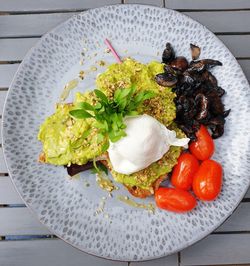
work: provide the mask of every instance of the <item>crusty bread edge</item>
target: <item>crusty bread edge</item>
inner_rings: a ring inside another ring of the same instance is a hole
[[[42,152],[39,154],[38,161],[38,162],[43,163],[47,162],[46,161],[46,156],[44,152]]]
[[[151,189],[144,189],[136,186],[132,186],[124,185],[131,194],[135,197],[141,198],[145,198],[149,196],[154,195],[154,193],[159,187],[161,182],[165,180],[167,178],[167,174],[163,175],[156,179],[152,185]],[[46,157],[44,152],[41,152],[38,159],[38,162],[42,163],[46,163]],[[107,160],[101,160],[100,162],[111,171],[112,170],[109,165]]]
[[[144,189],[136,186],[132,186],[124,185],[131,194],[135,197],[141,198],[145,198],[149,196],[154,195],[154,193],[159,187],[161,182],[165,180],[167,178],[167,174],[163,175],[156,179],[152,185],[151,189]],[[108,160],[101,160],[100,162],[111,171],[111,169],[107,161]]]

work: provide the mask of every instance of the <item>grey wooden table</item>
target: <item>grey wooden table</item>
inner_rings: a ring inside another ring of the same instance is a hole
[[[11,182],[3,157],[0,143],[0,266],[42,266],[46,265],[75,266],[83,265],[88,266],[107,266],[118,265],[149,266],[206,265],[224,265],[229,264],[233,265],[246,264],[250,265],[250,189],[236,211],[224,224],[208,237],[196,244],[176,254],[157,260],[139,263],[113,262],[88,255],[72,247],[56,237],[42,225],[32,215],[18,195]],[[4,101],[11,81],[16,70],[26,53],[39,39],[47,31],[76,13],[91,8],[109,4],[124,3],[139,3],[155,5],[175,9],[186,14],[205,25],[219,37],[229,48],[235,56],[250,81],[250,0],[129,0],[125,1],[115,0],[13,0],[0,0],[0,125]]]

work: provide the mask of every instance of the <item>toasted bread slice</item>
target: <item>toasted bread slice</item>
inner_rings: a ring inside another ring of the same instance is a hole
[[[154,192],[158,189],[161,182],[167,178],[167,175],[162,175],[153,183],[151,188],[147,189],[144,189],[137,186],[132,186],[124,185],[131,194],[136,197],[141,198],[145,198],[154,194]],[[111,169],[107,161],[108,160],[101,160],[101,163],[111,171]]]
[[[42,152],[39,154],[38,161],[38,162],[43,163],[47,162],[46,161],[46,156],[44,152]]]
[[[149,196],[154,195],[154,193],[159,187],[160,183],[166,179],[167,177],[167,175],[162,175],[153,183],[151,189],[145,189],[135,186],[129,187],[131,186],[125,186],[132,195],[139,198],[145,198]]]
[[[155,181],[149,189],[144,189],[137,186],[132,186],[124,185],[131,194],[136,197],[141,198],[145,198],[154,194],[154,193],[159,187],[160,183],[166,179],[167,177],[167,175],[162,175]],[[39,156],[38,160],[40,163],[44,163],[46,162],[46,158],[44,152],[41,152]],[[107,168],[111,171],[111,169],[109,165],[107,160],[101,160],[100,162]]]

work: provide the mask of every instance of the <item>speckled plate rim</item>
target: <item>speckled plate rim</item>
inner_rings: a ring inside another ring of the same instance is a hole
[[[28,208],[30,209],[32,214],[39,222],[41,224],[47,228],[50,232],[54,234],[62,240],[67,243],[79,250],[87,254],[89,254],[99,258],[105,259],[113,261],[127,261],[129,260],[122,260],[114,259],[111,257],[106,257],[98,256],[97,254],[85,251],[80,247],[64,239],[61,235],[57,233],[46,224],[41,221],[38,217],[35,208],[32,207],[32,205],[25,201],[16,184],[12,176],[5,153],[5,149],[4,138],[4,129],[3,125],[6,123],[5,119],[6,115],[5,114],[7,102],[11,91],[14,90],[13,85],[20,70],[31,55],[33,50],[39,43],[43,41],[49,33],[52,33],[65,24],[70,20],[79,15],[83,15],[90,11],[87,10],[74,15],[58,25],[52,29],[43,34],[37,43],[29,49],[24,58],[20,64],[11,82],[4,102],[2,120],[2,129],[1,127],[2,141],[3,145],[2,146],[4,156],[4,160],[6,164],[7,170],[15,189]],[[246,194],[250,186],[250,179],[248,179],[248,183],[245,188],[242,194],[235,203],[231,211],[226,214],[217,224],[212,227],[208,231],[202,232],[190,241],[186,242],[184,245],[177,249],[172,252],[158,256],[137,260],[130,259],[129,261],[148,261],[154,260],[160,258],[174,254],[202,240],[209,235],[219,227],[227,220],[231,217],[231,216],[236,210],[239,205]],[[187,15],[174,10],[170,9],[174,14],[177,14],[187,18],[192,21],[194,21],[200,26],[204,28],[212,34],[216,38],[219,43],[221,43],[233,58],[235,63],[241,71],[247,83],[246,87],[247,86],[250,91],[250,87],[245,75],[240,65],[231,52],[223,42],[212,32],[205,26]],[[157,7],[153,5],[135,4],[115,4],[113,5],[107,5],[91,9],[90,10],[100,9],[104,9],[110,6],[139,6],[146,7],[156,9],[169,9],[164,7]],[[250,137],[249,135],[248,144],[250,143]]]

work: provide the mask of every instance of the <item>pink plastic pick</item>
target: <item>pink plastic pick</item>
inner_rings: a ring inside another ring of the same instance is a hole
[[[119,56],[112,46],[108,39],[105,39],[105,43],[111,51],[114,56],[119,63],[123,63],[122,62]]]

